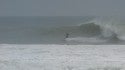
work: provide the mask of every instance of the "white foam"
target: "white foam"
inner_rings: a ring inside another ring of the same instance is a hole
[[[103,43],[107,41],[103,39],[104,40],[94,37],[77,37],[75,38],[67,38],[66,41],[72,41],[84,43]]]
[[[125,68],[125,47],[121,45],[84,45],[18,45],[10,44],[12,45],[6,44],[2,44],[4,45],[0,45],[0,70],[124,70]]]

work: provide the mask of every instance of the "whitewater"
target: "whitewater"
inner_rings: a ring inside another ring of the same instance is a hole
[[[124,45],[53,45],[39,45],[41,44],[33,45],[27,45],[5,44],[1,44],[0,47],[0,70],[125,70],[125,49]]]

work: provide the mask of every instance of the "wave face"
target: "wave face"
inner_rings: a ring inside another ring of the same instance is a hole
[[[0,43],[14,44],[124,44],[125,36],[125,22],[124,17],[1,17],[0,20]],[[65,39],[67,33],[68,35],[67,39],[66,37]]]

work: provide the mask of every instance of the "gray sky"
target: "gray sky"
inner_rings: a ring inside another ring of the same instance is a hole
[[[114,15],[117,16],[121,15],[121,16],[125,15],[125,0],[0,0],[0,16],[85,16],[92,15],[101,16],[105,16],[110,15],[110,16]]]

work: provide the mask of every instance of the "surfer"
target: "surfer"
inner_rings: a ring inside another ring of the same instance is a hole
[[[69,38],[69,33],[66,33],[65,37],[66,38],[64,39]]]
[[[67,38],[69,38],[69,33],[66,33],[65,36],[64,43],[68,45],[69,45],[67,41]]]

